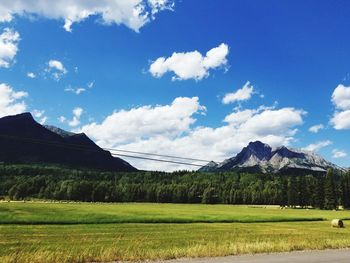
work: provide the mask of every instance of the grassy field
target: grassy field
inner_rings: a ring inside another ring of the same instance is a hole
[[[210,223],[239,222],[243,223],[266,222],[318,221],[336,218],[345,219],[350,219],[350,212],[346,211],[333,211],[317,210],[295,209],[281,209],[276,206],[264,207],[221,205],[174,204],[125,203],[119,203],[113,204],[103,203],[99,204],[93,203],[68,203],[10,202],[2,202],[0,205],[0,224],[85,224],[108,223]]]
[[[286,209],[282,210],[275,207],[257,208],[242,206],[210,205],[139,204],[79,204],[37,203],[0,203],[0,262],[78,262],[155,259],[166,259],[184,257],[218,256],[248,253],[287,251],[306,249],[317,249],[350,247],[350,228],[340,229],[331,228],[329,220],[333,218],[348,218],[350,211],[330,211]],[[292,221],[303,220],[323,219],[327,221]],[[234,223],[222,223],[230,221]],[[345,221],[346,226],[350,222]]]

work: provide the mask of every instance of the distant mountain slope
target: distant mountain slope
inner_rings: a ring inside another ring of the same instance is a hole
[[[22,114],[0,118],[0,162],[21,163],[48,163],[59,164],[73,167],[82,168],[94,169],[106,171],[133,171],[137,169],[122,159],[113,157],[109,152],[102,149],[98,146],[84,134],[76,134],[68,132],[53,126],[43,126],[36,122],[30,113],[24,113]]]
[[[343,169],[327,161],[320,156],[314,153],[300,150],[290,149],[284,146],[274,149],[273,150],[270,146],[259,141],[251,142],[239,153],[234,157],[226,160],[219,164],[211,162],[198,170],[201,171],[224,171],[237,170],[251,172],[276,173],[301,172],[314,172],[323,173],[327,171],[327,169],[332,168],[336,170],[343,170]]]

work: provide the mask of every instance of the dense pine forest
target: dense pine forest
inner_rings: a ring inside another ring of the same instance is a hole
[[[181,171],[171,173],[142,171],[134,172],[120,172],[116,173],[80,170],[74,170],[66,168],[51,166],[29,165],[9,165],[1,164],[0,169],[0,199],[21,200],[38,199],[65,200],[92,202],[147,202],[170,203],[240,204],[277,205],[295,207],[313,207],[323,209],[335,209],[339,206],[350,209],[350,173],[336,174],[330,169],[326,175],[289,175],[259,174],[232,172],[218,173],[205,173]]]

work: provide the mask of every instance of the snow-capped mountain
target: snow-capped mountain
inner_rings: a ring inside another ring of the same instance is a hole
[[[293,149],[282,146],[274,149],[267,144],[258,141],[254,142],[251,142],[239,153],[234,157],[226,160],[218,164],[213,161],[199,169],[199,171],[226,171],[235,170],[255,172],[272,173],[305,172],[312,172],[325,173],[327,169],[332,168],[336,170],[343,171],[344,169],[335,165],[335,164],[329,162],[320,156],[314,153],[297,149]]]

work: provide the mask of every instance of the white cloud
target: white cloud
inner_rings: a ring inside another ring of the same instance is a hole
[[[46,68],[46,72],[47,72],[51,73],[53,78],[57,81],[59,81],[62,77],[64,75],[68,73],[67,69],[66,69],[61,61],[55,60],[50,60],[47,65],[49,66]]]
[[[313,144],[311,144],[303,148],[303,150],[309,151],[312,152],[316,152],[323,148],[328,146],[332,144],[332,141],[328,140],[324,140],[326,141],[320,141]]]
[[[58,119],[58,120],[60,123],[64,123],[66,120],[67,119],[63,116],[60,116]]]
[[[45,111],[43,110],[38,110],[36,109],[32,111],[33,116],[39,120],[39,123],[43,125],[47,120],[47,116],[45,116]]]
[[[331,120],[331,123],[335,129],[340,130],[346,129],[350,129],[350,110],[346,110],[346,111],[335,112]]]
[[[44,110],[38,110],[36,109],[32,111],[33,116],[37,118],[39,118],[43,116],[45,112]]]
[[[227,93],[224,97],[223,96],[222,103],[227,104],[239,101],[242,101],[249,100],[254,92],[254,88],[248,80],[245,85],[240,89],[239,89],[235,92],[231,93]]]
[[[48,62],[48,66],[53,69],[55,69],[60,72],[64,74],[68,73],[67,72],[66,68],[63,66],[62,62],[61,62],[57,60],[51,60]]]
[[[80,124],[80,120],[81,116],[83,113],[83,109],[79,107],[75,107],[77,108],[74,108],[72,112],[73,114],[73,119],[69,121],[68,120],[68,125],[72,127],[75,127],[79,125]]]
[[[15,57],[18,51],[18,45],[20,38],[20,34],[12,29],[8,28],[5,28],[0,36],[0,67],[7,68],[9,68],[14,60]]]
[[[333,149],[332,152],[332,158],[343,158],[347,156],[347,153],[345,151],[336,149]]]
[[[74,116],[72,120],[68,122],[68,125],[72,127],[75,127],[79,125],[80,123],[80,119],[78,119],[78,118]]]
[[[268,109],[260,111],[253,116],[240,126],[241,131],[249,132],[254,131],[256,134],[264,136],[278,132],[282,132],[286,134],[286,136],[291,136],[295,134],[297,130],[290,130],[290,124],[301,125],[303,122],[302,116],[306,114],[304,111],[291,108],[284,108],[280,109]]]
[[[124,149],[145,152],[151,152],[161,154],[167,154],[184,157],[221,161],[234,155],[251,141],[260,140],[273,146],[288,145],[293,141],[297,126],[303,123],[304,111],[291,108],[276,109],[272,107],[261,107],[249,110],[237,110],[225,118],[223,125],[215,128],[209,127],[195,126],[196,116],[206,111],[205,107],[200,104],[198,97],[188,98],[177,98],[169,105],[146,106],[124,110],[115,111],[100,123],[93,122],[80,128],[79,131],[87,134],[103,147]],[[128,159],[132,164],[141,169],[165,170],[188,169],[197,169],[192,167],[132,159]]]
[[[0,117],[22,113],[27,109],[27,106],[23,100],[23,98],[27,97],[29,93],[22,91],[15,92],[9,85],[2,83],[0,85]]]
[[[335,106],[337,110],[334,112],[333,116],[330,121],[330,122],[336,130],[350,129],[350,87],[345,87],[345,86],[341,84],[337,86],[332,95],[332,101]]]
[[[71,32],[73,24],[81,22],[92,16],[98,16],[97,21],[105,25],[110,25],[114,24],[118,25],[122,24],[137,32],[147,23],[155,19],[155,14],[166,9],[172,10],[174,6],[174,2],[170,0],[88,0],[57,0],[53,1],[43,0],[2,0],[0,3],[0,22],[8,22],[12,20],[15,15],[25,16],[32,15],[36,15],[50,19],[63,20],[65,30]]]
[[[83,109],[79,107],[77,107],[73,109],[73,115],[77,117],[78,118],[80,118],[83,112]]]
[[[332,101],[333,103],[336,107],[337,108],[341,110],[350,110],[350,86],[348,87],[345,86],[341,84],[337,86],[332,95]]]
[[[151,10],[152,18],[155,19],[155,17],[154,15],[159,12],[165,10],[169,10],[173,11],[174,6],[175,8],[175,4],[173,1],[165,0],[148,0],[148,5],[150,6]]]
[[[78,95],[87,90],[84,88],[77,88],[75,91],[76,94]]]
[[[88,83],[87,86],[89,89],[93,88],[94,86],[94,81],[92,81]]]
[[[73,116],[71,120],[67,120],[67,118],[63,116],[60,116],[58,119],[59,122],[62,123],[66,123],[71,127],[78,127],[76,126],[80,125],[80,119],[84,111],[81,107],[75,107],[72,111]]]
[[[153,76],[158,78],[163,76],[166,72],[173,72],[175,75],[171,78],[174,80],[186,80],[191,79],[200,80],[208,76],[210,69],[215,69],[221,67],[227,66],[227,56],[229,52],[229,46],[223,43],[217,47],[213,48],[207,52],[204,57],[200,52],[196,51],[180,53],[174,52],[169,58],[160,57],[153,62],[150,66],[149,71]]]
[[[309,132],[313,133],[317,133],[321,130],[325,128],[323,124],[319,124],[317,125],[312,126],[309,128]]]
[[[73,93],[77,95],[79,95],[84,92],[88,90],[86,89],[92,89],[94,85],[94,84],[93,80],[92,82],[88,82],[87,84],[87,88],[80,87],[74,88],[73,88],[70,86],[68,86],[68,87],[64,89],[64,91]]]
[[[182,134],[188,130],[191,124],[195,123],[195,119],[191,115],[205,111],[205,107],[201,106],[197,97],[189,98],[178,97],[170,105],[160,106],[144,106],[128,110],[115,111],[104,120],[101,124],[93,123],[83,126],[82,131],[88,134],[104,145],[113,145],[130,141],[141,140],[144,138],[149,138],[155,136],[164,136],[172,138]]]
[[[75,88],[67,87],[69,88],[65,88],[64,91],[69,92],[71,92],[77,95],[79,95],[87,90],[84,88]]]
[[[36,74],[32,72],[28,72],[27,75],[28,78],[32,78],[32,79],[36,78]]]
[[[235,126],[240,125],[246,122],[254,115],[255,111],[254,110],[246,109],[248,110],[236,111],[230,114],[225,117],[224,122],[226,122],[230,124]]]

